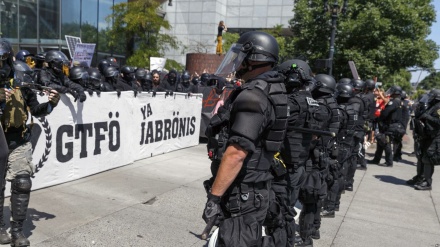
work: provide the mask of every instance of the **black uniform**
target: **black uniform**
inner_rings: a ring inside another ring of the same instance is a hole
[[[426,112],[420,116],[420,119],[424,125],[425,138],[424,141],[425,145],[422,146],[422,160],[424,167],[424,179],[422,183],[415,185],[415,188],[419,190],[430,190],[432,185],[432,176],[434,172],[434,167],[440,164],[440,100],[436,100],[430,101],[430,105]]]
[[[270,212],[276,216],[276,208],[280,209],[282,215],[281,220],[276,223],[268,224],[267,227],[277,246],[292,246],[295,241],[295,222],[294,217],[297,214],[294,207],[299,197],[301,186],[306,178],[306,166],[311,169],[312,167],[312,162],[306,163],[309,159],[310,147],[313,135],[307,132],[299,132],[295,127],[314,129],[320,129],[320,122],[324,121],[328,116],[327,108],[319,106],[318,102],[313,99],[309,91],[297,91],[288,95],[289,102],[290,114],[288,119],[287,132],[280,152],[287,169],[287,175],[276,177],[273,183],[272,190],[275,193],[276,203],[271,203]],[[310,209],[310,213],[314,214],[313,208],[307,207]],[[310,237],[304,235],[304,239]],[[287,236],[287,244],[285,241]]]
[[[81,102],[85,100],[86,96],[84,92],[84,88],[80,85],[71,81],[68,77],[61,73],[59,74],[55,73],[53,69],[49,68],[40,71],[40,79],[39,84],[50,87],[59,92],[64,94],[69,93],[73,95],[76,100],[78,97]]]
[[[402,139],[404,135],[405,134],[402,134],[398,136],[397,135],[395,139],[394,137],[393,148],[394,152],[393,153],[393,159],[394,161],[398,161],[402,160]],[[403,125],[403,129],[406,130],[409,122],[410,116],[409,105],[409,101],[404,99],[402,99],[401,104],[402,115],[401,124]]]
[[[198,91],[198,87],[196,85],[192,85],[188,80],[188,83],[181,82],[179,83],[178,84],[176,88],[176,92],[187,93],[197,93]]]
[[[323,208],[330,213],[334,211],[337,196],[339,189],[339,185],[338,181],[340,172],[340,167],[338,161],[338,146],[336,137],[325,136],[321,136],[318,144],[320,149],[325,156],[319,161],[328,163],[322,166],[323,168],[327,165],[326,173],[324,174],[325,180],[324,184],[327,186],[327,196],[323,203]],[[330,116],[329,121],[324,125],[324,130],[331,131],[337,135],[340,129],[342,117],[342,113],[338,104],[332,95],[328,94],[320,97],[316,97],[317,101],[325,105],[329,108]],[[319,215],[315,215],[315,230],[319,230],[320,224],[320,219]],[[318,204],[318,213],[321,208],[320,204]]]
[[[281,79],[276,71],[269,71],[247,82],[233,93],[219,110],[217,115],[212,118],[207,130],[207,137],[211,140],[225,141],[222,144],[224,148],[231,144],[236,144],[248,152],[241,171],[221,199],[221,204],[224,217],[219,226],[218,246],[249,246],[253,244],[260,246],[262,226],[265,219],[269,204],[269,196],[270,182],[273,178],[270,168],[274,154],[279,150],[284,134],[287,115],[287,99],[284,93],[285,89]],[[213,162],[211,169],[214,177],[217,173],[218,163]],[[209,182],[205,180],[205,185],[209,186]],[[208,150],[214,148],[208,145]],[[218,139],[219,135],[223,140]],[[220,155],[224,154],[220,150]],[[219,155],[215,159],[219,159]]]
[[[358,112],[355,121],[355,126],[353,126],[354,132],[352,136],[353,140],[352,144],[354,148],[352,148],[352,158],[347,160],[348,164],[346,178],[345,189],[350,191],[353,190],[354,177],[356,170],[358,162],[359,157],[363,158],[364,154],[362,152],[365,133],[364,126],[364,117],[367,115],[364,106],[364,101],[360,97],[356,96],[349,99],[347,103],[353,105],[354,111]]]
[[[392,98],[390,99],[385,108],[378,119],[379,125],[379,132],[376,136],[377,142],[377,148],[372,163],[379,163],[382,156],[383,151],[385,150],[385,165],[389,167],[393,167],[393,151],[391,147],[391,143],[393,142],[394,138],[398,138],[405,131],[401,122],[402,116],[401,102],[400,97]]]

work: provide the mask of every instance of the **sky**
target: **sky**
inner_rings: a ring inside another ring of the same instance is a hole
[[[434,41],[439,45],[440,45],[440,0],[434,0],[434,4],[436,12],[436,21],[431,27],[431,33],[428,37],[428,39],[430,39]],[[411,82],[418,82],[422,80],[430,73],[426,72],[422,72],[418,71],[416,72],[412,72],[412,75]],[[440,69],[440,58],[434,62],[434,68],[436,69]]]

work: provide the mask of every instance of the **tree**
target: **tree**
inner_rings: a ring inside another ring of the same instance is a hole
[[[413,89],[410,83],[411,75],[411,73],[405,69],[402,69],[393,74],[389,74],[385,76],[382,80],[383,84],[383,88],[389,88],[394,85],[396,85],[400,86],[403,90],[409,94],[413,91]]]
[[[109,46],[115,49],[122,49],[121,54],[125,54],[127,58],[127,64],[140,67],[149,67],[149,57],[160,57],[164,56],[164,52],[172,48],[177,50],[179,43],[176,38],[177,37],[158,31],[163,30],[170,30],[171,27],[168,21],[158,15],[159,1],[151,0],[139,0],[135,1],[131,1],[114,5],[112,14],[106,17],[106,21],[113,24],[108,33],[109,41]]]
[[[349,7],[346,15],[339,14],[337,21],[337,38],[335,42],[335,50],[333,68],[335,78],[352,77],[347,61],[354,61],[359,73],[362,78],[371,78],[376,76],[380,79],[393,75],[406,68],[414,66],[428,68],[432,68],[434,60],[438,58],[439,47],[434,41],[426,39],[430,32],[430,27],[435,20],[435,10],[430,0],[349,0]],[[292,53],[296,55],[305,55],[312,66],[317,59],[329,58],[329,38],[331,31],[331,15],[323,12],[323,0],[296,0],[294,9],[295,15],[290,21],[291,29],[294,34]],[[332,0],[328,4],[333,5]]]
[[[429,91],[430,90],[436,88],[436,89],[440,89],[440,73],[436,72],[433,72],[427,76],[421,81],[419,83],[417,87],[417,89],[421,89]]]

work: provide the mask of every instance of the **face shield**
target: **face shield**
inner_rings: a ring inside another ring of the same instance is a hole
[[[222,77],[226,77],[230,74],[237,71],[240,66],[246,57],[249,50],[249,48],[245,47],[244,48],[242,44],[238,44],[234,43],[226,54],[225,57],[215,73],[216,76]]]

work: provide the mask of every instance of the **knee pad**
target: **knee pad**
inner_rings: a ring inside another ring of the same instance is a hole
[[[11,184],[11,189],[13,193],[21,194],[25,193],[29,193],[31,191],[32,183],[31,179],[29,174],[24,174],[20,175],[17,175]]]

